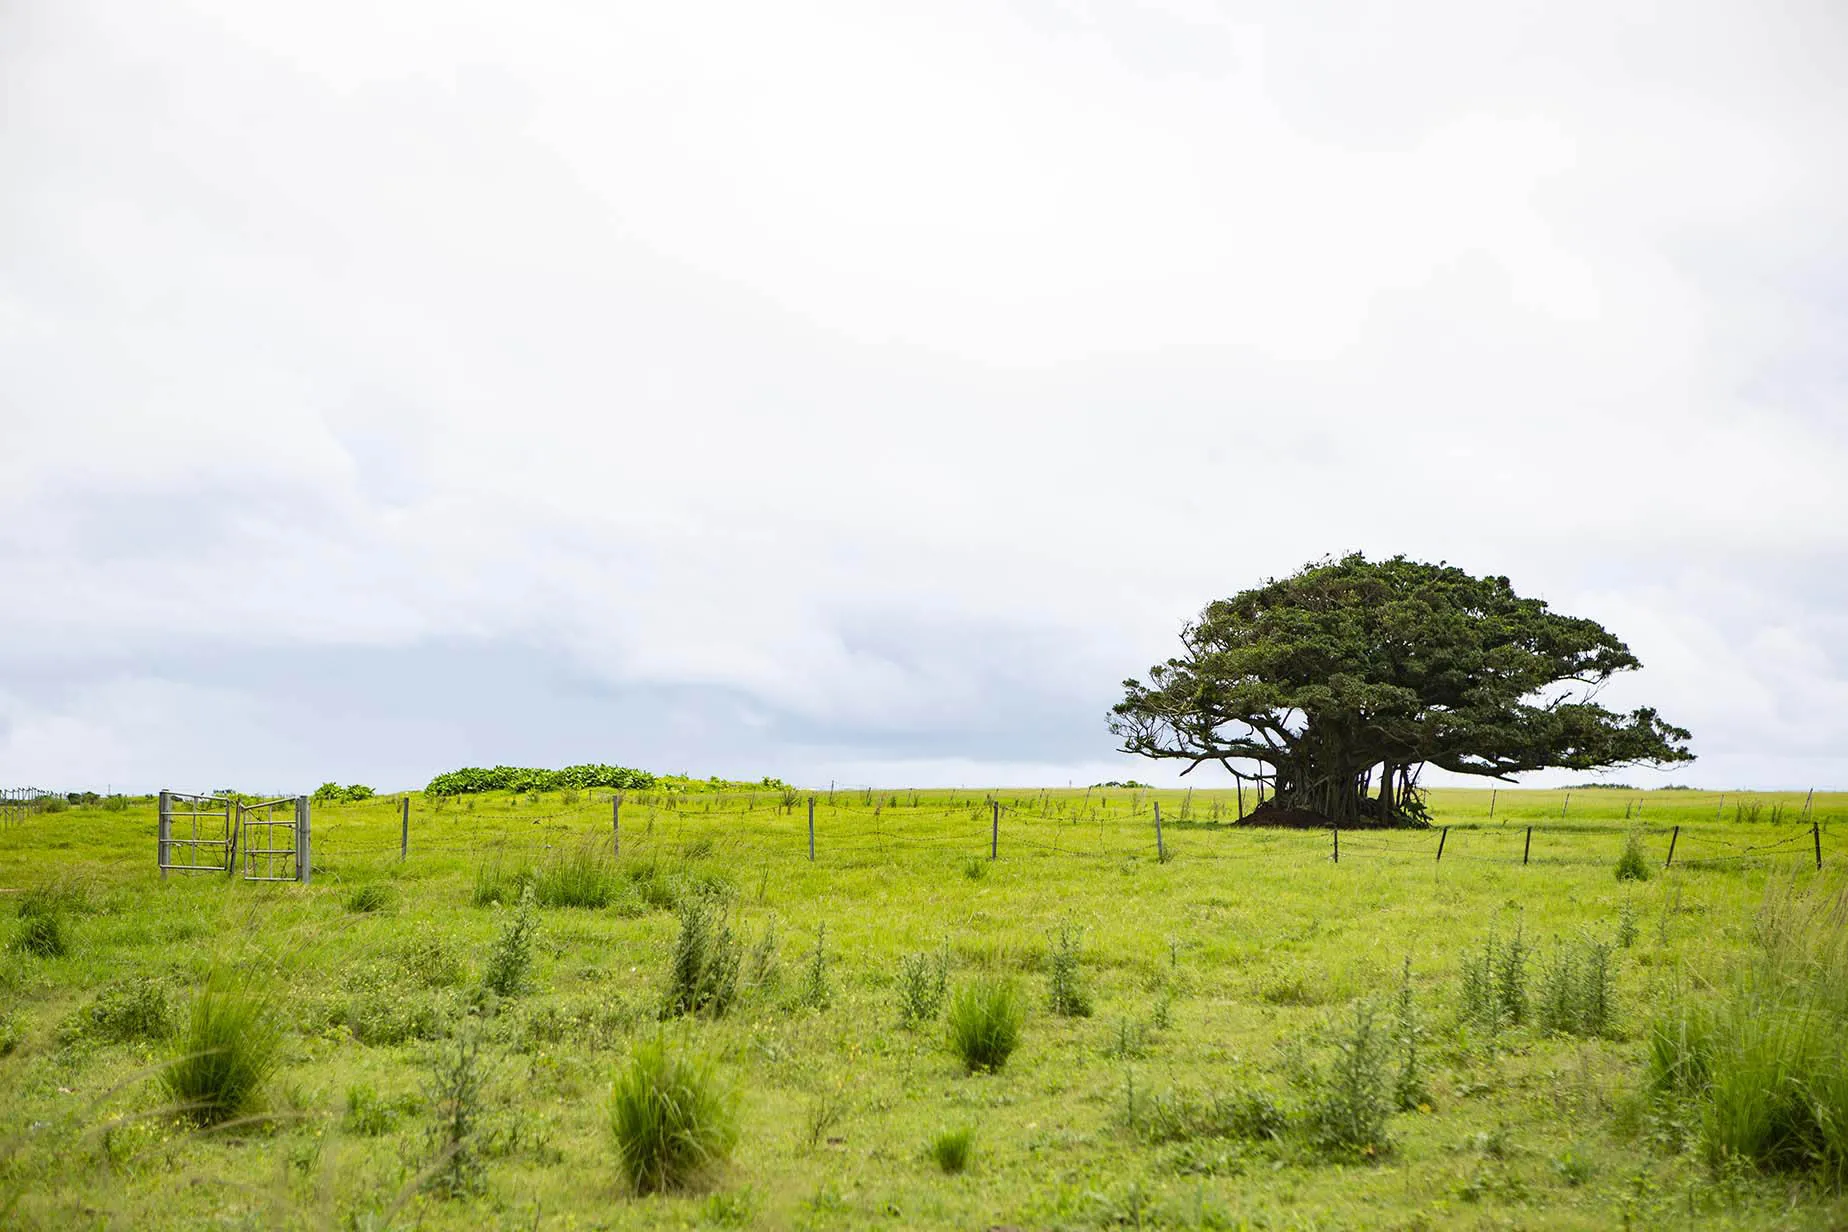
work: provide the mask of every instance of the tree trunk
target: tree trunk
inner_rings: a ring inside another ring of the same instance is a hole
[[[1397,768],[1392,762],[1384,762],[1378,799],[1380,820],[1384,823],[1390,822],[1394,811],[1394,776]]]

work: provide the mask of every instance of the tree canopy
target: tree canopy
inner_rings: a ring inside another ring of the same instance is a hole
[[[1125,752],[1189,762],[1184,774],[1209,761],[1270,790],[1261,810],[1277,820],[1418,825],[1425,817],[1416,782],[1421,766],[1506,780],[1516,773],[1554,767],[1588,770],[1617,765],[1690,761],[1689,732],[1666,723],[1650,707],[1619,714],[1597,703],[1597,693],[1613,674],[1641,667],[1626,645],[1594,621],[1554,613],[1543,601],[1519,597],[1505,577],[1474,577],[1458,568],[1395,557],[1374,563],[1357,554],[1311,564],[1296,574],[1209,604],[1181,633],[1183,653],[1151,668],[1146,683],[1130,678],[1109,722]]]

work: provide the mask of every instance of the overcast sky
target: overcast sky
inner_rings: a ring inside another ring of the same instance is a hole
[[[900,786],[1173,777],[1115,753],[1105,712],[1203,603],[1344,550],[1448,560],[1608,625],[1645,663],[1605,698],[1653,705],[1695,733],[1696,765],[1614,775],[1632,783],[1848,788],[1848,10],[1818,3],[841,3],[172,3],[15,0],[0,6],[0,785],[301,789],[329,778],[405,788],[458,764],[616,762],[669,771]]]

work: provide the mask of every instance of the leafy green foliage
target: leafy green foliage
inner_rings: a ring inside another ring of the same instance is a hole
[[[424,789],[429,796],[449,796],[495,791],[522,793],[605,788],[620,790],[645,790],[656,786],[656,776],[646,771],[604,764],[584,764],[552,770],[499,766],[489,769],[471,767],[436,775]]]
[[[1158,1144],[1214,1138],[1252,1140],[1280,1139],[1290,1127],[1289,1113],[1270,1094],[1252,1088],[1210,1092],[1182,1088],[1150,1093],[1138,1090],[1132,1073],[1126,1073],[1124,1106],[1121,1111],[1121,1127],[1147,1143]]]
[[[993,976],[981,976],[962,987],[950,1004],[948,1019],[949,1038],[952,1049],[962,1060],[968,1072],[998,1072],[1018,1046],[1024,1020],[1024,1008],[1018,987],[1012,980]]]
[[[184,1116],[201,1126],[215,1126],[250,1113],[257,1105],[261,1089],[280,1060],[281,1029],[270,1000],[250,984],[222,971],[212,974],[196,994],[185,1029],[178,1035],[173,1059],[161,1070],[161,1084]]]
[[[814,1009],[825,1009],[832,1001],[832,991],[825,945],[826,922],[821,920],[818,924],[815,945],[805,968],[797,1000],[802,1007]]]
[[[1688,733],[1663,722],[1647,707],[1619,716],[1590,699],[1595,688],[1615,673],[1641,666],[1624,644],[1594,622],[1550,613],[1545,602],[1517,597],[1506,578],[1475,578],[1456,568],[1394,558],[1374,563],[1355,553],[1210,604],[1182,633],[1184,654],[1151,668],[1148,684],[1129,679],[1109,725],[1128,753],[1189,761],[1257,762],[1272,779],[1271,815],[1304,812],[1336,822],[1424,820],[1410,768],[1428,763],[1456,773],[1501,776],[1553,766],[1590,769],[1616,764],[1686,762]],[[1368,771],[1380,766],[1384,798],[1365,793]]]
[[[622,1172],[637,1193],[651,1193],[688,1188],[729,1156],[739,1136],[733,1102],[708,1063],[694,1056],[670,1050],[659,1038],[639,1044],[614,1082],[610,1107],[611,1126]]]
[[[1591,1038],[1606,1035],[1612,1029],[1614,1014],[1614,984],[1611,947],[1601,941],[1585,940],[1576,944],[1559,946],[1541,976],[1537,1010],[1538,1024],[1545,1030]]]

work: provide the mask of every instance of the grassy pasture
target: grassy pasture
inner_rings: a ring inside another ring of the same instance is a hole
[[[1682,1115],[1648,1096],[1648,1024],[1753,949],[1766,902],[1848,885],[1848,794],[1815,797],[1825,867],[1817,871],[1804,795],[1500,791],[1434,791],[1438,832],[1345,832],[1336,864],[1330,834],[1237,829],[1232,792],[840,790],[819,798],[811,863],[804,803],[770,791],[627,795],[614,867],[608,795],[412,799],[410,859],[400,862],[398,797],[315,809],[313,885],[262,885],[220,876],[157,877],[152,804],[36,815],[0,831],[0,929],[14,939],[13,901],[55,904],[63,953],[0,953],[0,1227],[313,1228],[1662,1227],[1841,1227],[1848,1200],[1805,1177],[1710,1164]],[[611,1135],[611,1085],[639,1046],[654,1040],[708,1058],[734,1098],[737,1146],[690,1191],[634,1196]],[[1327,1091],[1308,1076],[1338,1070],[1359,1004],[1388,1021],[1408,962],[1425,1068],[1421,1099],[1388,1121],[1389,1148],[1331,1153],[1305,1132],[1225,1132],[1197,1111],[1217,1096],[1296,1117]],[[203,1131],[171,1104],[160,1078],[195,998],[212,976],[239,976],[277,1012],[282,1041],[256,1115]],[[1504,943],[1519,932],[1534,949],[1534,996],[1554,947],[1593,938],[1613,944],[1614,1026],[1595,1039],[1459,1020],[1465,967],[1492,933]],[[971,1071],[947,1044],[943,1016],[901,1026],[900,965],[912,954],[947,963],[948,1002],[977,981],[1013,981],[1026,1001],[1017,1048],[995,1072]],[[723,1017],[661,1018],[681,899],[716,890],[749,959],[737,996]],[[506,999],[478,995],[531,868],[539,893],[600,906],[538,906],[529,967]],[[444,1156],[454,1112],[459,1036],[480,1049],[468,1151]],[[1055,1013],[1048,989],[1062,939],[1089,1013]],[[1619,882],[1614,869],[1633,832],[1653,869],[1647,881]]]

